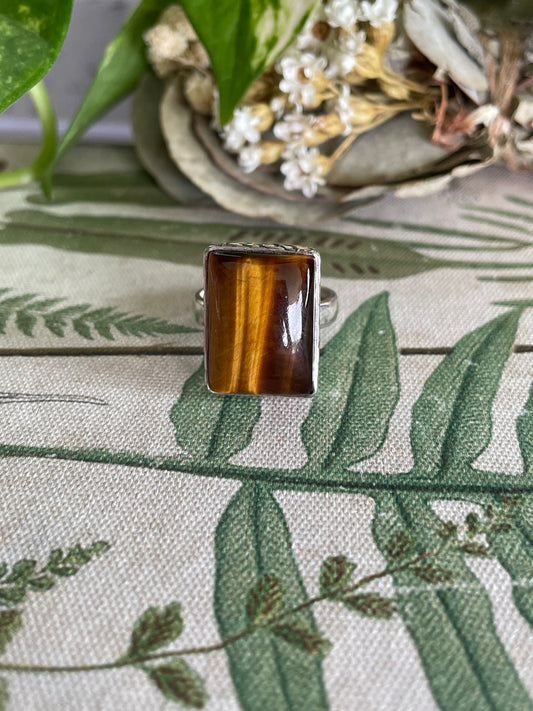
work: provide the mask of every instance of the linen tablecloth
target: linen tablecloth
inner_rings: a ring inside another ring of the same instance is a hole
[[[533,196],[531,176],[492,167],[427,198],[389,197],[338,221],[301,230],[246,220],[213,207],[176,206],[141,172],[131,150],[81,146],[62,161],[51,202],[34,185],[0,193],[0,471],[0,560],[0,708],[33,711],[144,711],[204,705],[212,711],[414,711],[520,711],[533,708],[533,395],[529,394],[533,372]],[[298,243],[320,249],[324,284],[338,292],[340,309],[336,324],[322,334],[319,389],[315,398],[220,398],[205,391],[202,367],[203,335],[193,317],[193,295],[202,282],[202,252],[208,244],[227,241]],[[30,148],[3,147],[9,158],[22,159]]]

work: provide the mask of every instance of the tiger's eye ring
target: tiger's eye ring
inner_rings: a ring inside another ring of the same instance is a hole
[[[319,328],[334,322],[338,309],[337,295],[330,289],[320,286],[320,254],[314,249],[286,245],[229,243],[209,246],[204,255],[204,287],[195,294],[195,312],[197,320],[205,327],[205,366],[207,387],[214,393],[307,396],[316,393],[318,376]]]

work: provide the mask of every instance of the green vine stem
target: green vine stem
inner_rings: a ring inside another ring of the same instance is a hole
[[[32,163],[17,169],[0,172],[0,189],[27,184],[40,177],[51,164],[56,154],[57,138],[56,115],[51,100],[42,80],[34,86],[29,92],[41,122],[42,130],[42,140],[41,149],[38,155]]]
[[[140,668],[148,662],[175,657],[180,657],[207,654],[223,650],[237,641],[254,633],[261,629],[267,630],[299,612],[323,601],[342,601],[348,595],[357,591],[371,583],[417,566],[420,562],[425,562],[451,550],[464,550],[468,553],[468,546],[476,538],[491,531],[497,531],[502,525],[502,519],[496,515],[484,525],[470,531],[462,538],[451,538],[438,547],[388,566],[377,572],[362,577],[355,582],[338,588],[333,591],[321,593],[292,608],[288,609],[273,617],[251,624],[240,632],[210,645],[183,648],[178,650],[170,650],[130,657],[124,656],[115,661],[89,664],[67,665],[37,665],[12,662],[0,662],[0,671],[24,673],[75,673],[117,669],[130,666]],[[504,508],[504,521],[508,513]]]

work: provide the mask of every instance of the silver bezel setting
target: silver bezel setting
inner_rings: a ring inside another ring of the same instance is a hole
[[[318,385],[318,372],[320,328],[320,304],[321,260],[319,252],[315,249],[294,245],[268,244],[228,243],[216,245],[211,245],[205,250],[203,260],[204,282],[204,344],[205,366],[205,379],[206,385],[210,392],[217,395],[223,395],[228,394],[215,392],[209,387],[208,380],[207,354],[208,350],[208,316],[209,290],[207,274],[207,261],[210,253],[223,251],[224,253],[243,256],[250,255],[277,255],[298,254],[312,258],[314,262],[313,299],[313,308],[312,319],[313,327],[312,350],[312,390],[308,393],[295,395],[291,394],[265,395],[260,397],[311,397],[316,393]]]

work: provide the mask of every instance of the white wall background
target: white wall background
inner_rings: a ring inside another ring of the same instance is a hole
[[[107,44],[115,35],[139,0],[75,0],[70,27],[60,55],[47,76],[45,81],[58,115],[61,132],[65,130],[91,81]],[[39,139],[40,127],[30,100],[26,95],[0,115],[0,140],[13,142]],[[117,142],[129,142],[131,135],[129,125],[129,103],[126,99],[89,130],[86,138],[95,140]]]

